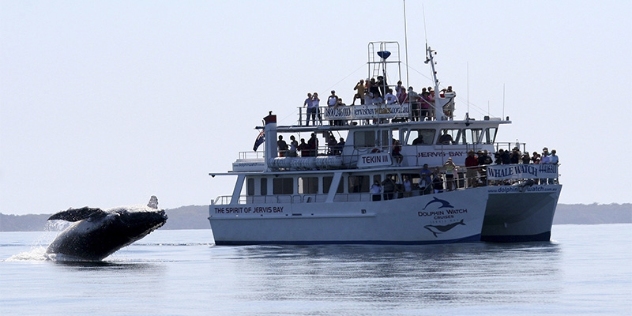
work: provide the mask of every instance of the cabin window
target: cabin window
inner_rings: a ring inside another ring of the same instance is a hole
[[[418,130],[411,130],[408,135],[407,142],[405,142],[409,145],[431,145],[435,137],[436,129],[420,129]]]
[[[439,138],[438,136],[437,144],[447,145],[456,144],[458,143],[460,134],[460,130],[458,129],[442,129]]]
[[[280,194],[292,194],[294,193],[293,186],[293,178],[274,178],[273,181],[273,194],[277,195]]]
[[[261,178],[260,181],[260,185],[261,193],[259,194],[263,195],[267,195],[267,178]]]
[[[481,129],[465,129],[463,134],[463,138],[464,144],[480,144],[482,135],[483,135],[483,130]]]
[[[249,196],[251,196],[255,195],[255,179],[251,178],[247,178],[246,189],[247,193],[245,193]]]
[[[497,128],[495,127],[491,127],[487,129],[483,139],[483,142],[486,144],[494,144],[496,136],[497,130]]]
[[[370,185],[369,180],[370,182],[369,176],[349,176],[348,178],[348,182],[349,192],[352,193],[369,192]]]
[[[356,148],[379,147],[388,147],[390,143],[391,138],[390,134],[388,130],[380,130],[377,137],[375,131],[356,131],[354,134],[354,144]]]
[[[324,177],[323,178],[323,193],[328,193],[330,189],[333,178],[334,177],[328,176]],[[338,183],[337,193],[343,193],[343,183],[341,179],[341,182]]]
[[[318,193],[318,177],[300,177],[298,182],[298,186],[299,186],[298,192],[302,194],[314,194]]]

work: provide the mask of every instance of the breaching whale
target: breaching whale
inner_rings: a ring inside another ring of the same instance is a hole
[[[46,251],[48,257],[59,258],[66,260],[77,260],[100,261],[118,250],[139,240],[166,223],[167,217],[164,210],[157,210],[157,199],[153,195],[148,206],[123,207],[115,208],[104,211],[98,208],[85,207],[77,209],[70,209],[53,214],[48,220],[63,220],[75,222],[58,235],[48,247]]]

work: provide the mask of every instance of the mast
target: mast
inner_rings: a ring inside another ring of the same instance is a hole
[[[436,105],[439,101],[439,81],[437,78],[437,73],[435,69],[435,63],[433,57],[436,53],[426,43],[426,50],[427,58],[425,64],[430,63],[432,71],[432,77],[434,81],[434,105],[431,106],[434,108],[433,114],[434,112],[434,119],[437,120],[437,117],[441,117],[442,121],[444,117],[442,107],[440,115],[438,114]]]

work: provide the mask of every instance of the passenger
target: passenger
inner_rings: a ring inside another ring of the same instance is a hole
[[[382,182],[384,194],[384,200],[392,200],[394,197],[394,193],[396,192],[395,183],[391,177],[391,175],[387,175],[386,179]]]
[[[307,99],[305,99],[304,103],[304,107],[307,107],[307,114],[306,125],[309,126],[310,115],[314,126],[315,124],[316,112],[317,108],[313,104],[313,98],[311,93],[306,94],[308,95]]]
[[[434,92],[432,87],[428,87],[427,91],[428,93],[427,97],[427,101],[429,104],[429,120],[436,119],[440,118],[436,115],[438,114],[435,108],[435,97]],[[443,117],[443,115],[440,116]]]
[[[521,154],[518,148],[516,147],[514,148],[513,148],[511,153],[510,156],[510,163],[513,164],[519,164],[521,159]]]
[[[453,144],[453,139],[451,135],[449,133],[448,135],[448,130],[443,130],[443,134],[440,136],[439,140],[439,144],[441,144],[448,145]]]
[[[451,156],[444,164],[446,180],[447,184],[447,191],[452,191],[457,189],[456,183],[454,179],[455,179],[455,175],[457,172],[457,167],[453,162]]]
[[[343,139],[342,136],[339,140],[339,142],[337,144],[337,151],[339,155],[341,155],[344,149],[345,143],[344,137]]]
[[[287,153],[287,157],[296,157],[298,156],[297,151],[297,147],[294,143],[290,143],[289,149]]]
[[[473,150],[470,150],[466,159],[465,160],[466,171],[466,175],[468,186],[469,187],[475,187],[477,182],[478,170],[478,160]]]
[[[413,140],[412,145],[422,145],[424,143],[423,139],[423,135],[419,135],[416,139]]]
[[[543,149],[541,161],[542,164],[546,164],[550,163],[551,158],[550,157],[548,150],[548,148],[544,147]]]
[[[279,157],[285,157],[285,155],[288,149],[288,147],[287,143],[283,140],[283,136],[279,135],[278,138],[277,145],[279,153]]]
[[[365,85],[364,80],[361,79],[356,85],[353,89],[357,92],[355,94],[351,105],[355,105],[355,103],[356,99],[360,99],[360,103],[361,105],[365,104],[364,100],[365,90]]]
[[[297,157],[298,155],[297,153],[298,143],[293,135],[290,136],[291,141],[289,147],[288,153],[287,156],[290,157]]]
[[[431,118],[430,114],[431,108],[429,98],[429,94],[426,88],[423,88],[419,99],[420,99],[420,108],[421,112],[420,115],[420,119],[421,121],[425,121],[426,119],[431,120]]]
[[[308,144],[306,143],[304,138],[301,138],[300,143],[297,148],[297,151],[300,151],[302,157],[307,157],[309,154]]]
[[[455,99],[456,95],[455,91],[452,90],[452,86],[448,86],[448,88],[443,90],[442,89],[443,95],[442,97],[449,99],[445,105],[443,106],[443,110],[446,117],[452,121],[455,108]]]
[[[373,185],[372,186],[371,185],[370,192],[372,196],[372,201],[380,201],[381,199],[382,188],[379,181],[377,180],[375,180]]]
[[[403,181],[402,185],[403,187],[403,197],[411,197],[412,195],[412,184],[409,176],[405,175]]]
[[[433,176],[432,184],[433,184],[434,193],[442,193],[444,189],[443,182],[439,169],[437,168],[434,173]]]
[[[394,87],[394,91],[396,95],[400,93],[403,90],[405,93],[406,89],[403,85],[402,87],[402,82],[403,81],[399,80],[398,81],[395,88]]]
[[[553,164],[558,165],[559,163],[559,158],[556,154],[556,150],[555,149],[551,151],[550,162],[550,164]],[[553,184],[557,183],[556,178],[549,178],[549,184]]]
[[[559,158],[556,154],[556,150],[555,149],[551,151],[550,163],[553,164],[559,164]]]
[[[403,156],[401,153],[401,146],[398,140],[393,139],[393,143],[392,152],[391,152],[394,162],[398,165],[396,166],[401,166],[401,164],[403,160]]]
[[[482,185],[487,185],[487,165],[491,165],[493,163],[492,159],[489,155],[487,150],[484,150],[478,158],[480,176]]]
[[[335,137],[332,135],[330,135],[327,144],[328,148],[328,152],[327,155],[336,155],[337,153],[337,143]]]
[[[314,92],[312,98],[312,104],[315,109],[320,125],[322,125],[322,118],[319,105],[320,100],[318,97],[318,93]],[[312,124],[315,125],[315,123]]]
[[[531,160],[531,159],[528,152],[525,152],[522,156],[521,158],[522,164],[530,164]]]
[[[428,167],[428,164],[424,164],[423,167],[420,172],[420,180],[419,184],[420,192],[422,195],[429,194],[432,192],[432,181],[431,177],[433,173],[432,172]]]
[[[336,107],[338,103],[338,96],[336,95],[334,89],[333,91],[332,89],[331,94],[328,98],[327,103],[329,109]],[[334,120],[330,120],[329,123],[329,125],[334,125]]]
[[[319,154],[317,153],[318,147],[318,140],[315,133],[312,133],[310,138],[307,143],[308,153],[309,154],[305,156],[316,156]]]
[[[420,119],[420,98],[419,94],[415,92],[412,86],[411,85],[408,89],[408,94],[407,99],[411,106],[412,115],[411,117],[412,121],[419,121]]]
[[[400,105],[406,103],[407,101],[408,93],[407,95],[406,89],[400,89],[397,93],[396,98],[397,96],[397,100]]]
[[[385,78],[383,76],[379,76],[377,77],[377,81],[376,83],[378,87],[380,95],[380,98],[381,96],[383,100],[386,94],[386,90],[388,86],[388,85]]]
[[[334,125],[340,126],[347,125],[346,122],[346,120],[335,120],[334,123]],[[342,98],[338,98],[338,101],[335,107],[336,109],[340,107],[342,107],[346,105],[343,101]]]
[[[388,87],[385,97],[386,104],[396,104],[397,102],[397,98],[393,94],[393,90],[389,88]]]
[[[381,97],[380,90],[376,81],[375,78],[371,78],[368,87],[368,92],[372,94],[372,96],[370,97],[374,98]]]

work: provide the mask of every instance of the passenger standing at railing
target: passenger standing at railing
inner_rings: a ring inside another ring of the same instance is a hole
[[[364,103],[365,85],[364,80],[361,79],[356,85],[353,89],[357,92],[355,94],[351,106],[355,105],[355,103],[356,99],[360,99],[360,104],[363,105]]]
[[[476,186],[478,171],[477,173],[478,167],[478,159],[477,159],[473,150],[470,150],[466,159],[465,158],[466,174],[468,186],[469,187],[471,188]]]
[[[288,147],[287,143],[283,140],[283,136],[279,134],[277,144],[279,155],[279,157],[285,157],[285,155],[288,149]]]
[[[481,153],[478,157],[479,170],[481,178],[481,181],[483,185],[487,185],[487,165],[491,165],[493,163],[492,159],[489,155],[487,150],[485,150],[481,152]]]
[[[293,135],[291,135],[290,138],[291,140],[288,152],[288,157],[295,157],[299,156],[297,154],[298,143]]]
[[[306,143],[304,138],[301,138],[300,143],[297,148],[298,149],[296,150],[301,152],[301,157],[305,157],[308,156],[308,144]]]
[[[559,163],[559,158],[556,154],[556,150],[555,149],[551,151],[550,162],[551,164],[558,165]],[[556,183],[556,179],[554,178],[550,178],[549,180],[549,184],[554,184]]]
[[[340,155],[341,155],[344,149],[345,143],[344,137],[343,139],[342,136],[339,140],[339,142],[337,144],[337,154]]]
[[[415,92],[412,86],[411,85],[408,89],[407,100],[410,104],[412,113],[412,121],[419,121],[420,119],[420,98],[419,94]],[[421,112],[421,116],[422,118],[426,115],[425,113]]]
[[[375,180],[373,185],[371,186],[370,191],[370,192],[372,196],[372,201],[380,201],[381,199],[382,188],[379,181]]]
[[[308,153],[308,155],[303,155],[306,156],[317,156],[318,142],[318,140],[315,133],[312,133],[310,138],[307,143]]]
[[[428,117],[430,121],[431,115],[430,116],[431,111],[429,98],[429,94],[426,88],[422,88],[422,91],[420,96],[420,100],[421,106],[420,105],[421,111],[420,121],[425,121],[427,116]]]
[[[313,123],[311,124],[315,125],[315,121],[317,108],[313,103],[313,98],[311,93],[307,93],[308,98],[304,101],[304,107],[307,107],[307,114],[306,125],[309,126],[310,116]]]
[[[406,89],[399,89],[401,90],[397,91],[397,95],[396,95],[398,102],[400,105],[408,101],[407,100],[408,95],[406,91]]]
[[[433,173],[432,172],[428,167],[428,164],[424,164],[420,172],[420,178],[419,185],[420,191],[422,195],[429,194],[432,192],[432,179],[431,177]]]
[[[337,106],[338,102],[338,96],[336,95],[334,89],[333,91],[332,89],[331,94],[328,98],[327,102],[328,110],[330,110]],[[334,120],[329,120],[329,126],[334,125]]]
[[[322,118],[319,106],[320,99],[318,97],[318,93],[314,91],[312,99],[312,103],[313,105],[316,109],[317,114],[319,123],[322,125]],[[315,123],[314,124],[315,126]]]
[[[457,167],[453,162],[451,156],[444,164],[446,178],[447,186],[447,191],[452,191],[457,189],[456,183],[454,179],[455,179],[455,175],[457,168]]]

